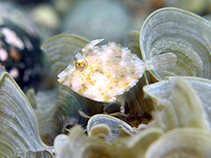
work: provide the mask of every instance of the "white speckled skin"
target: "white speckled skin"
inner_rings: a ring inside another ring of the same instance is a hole
[[[112,42],[105,45],[99,46],[94,46],[103,40],[102,39],[98,39],[93,41],[92,41],[84,47],[81,51],[77,53],[73,61],[71,61],[67,68],[58,75],[59,79],[57,80],[61,83],[69,87],[74,91],[83,96],[96,101],[105,102],[114,102],[117,96],[121,95],[135,85],[142,76],[146,68],[154,69],[152,62],[149,60],[146,65],[138,56],[132,53],[129,49],[118,44]],[[84,60],[85,65],[82,69],[77,67],[77,61]],[[171,56],[175,59],[175,55]]]

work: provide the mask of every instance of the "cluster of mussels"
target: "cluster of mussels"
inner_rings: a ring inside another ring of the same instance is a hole
[[[33,89],[29,89],[26,94],[22,90],[13,78],[11,73],[6,72],[4,68],[0,65],[0,157],[15,157],[66,158],[71,157],[75,158],[108,157],[159,158],[186,157],[209,158],[211,154],[210,145],[211,147],[211,99],[209,98],[211,94],[211,49],[211,24],[204,19],[192,13],[176,8],[162,8],[152,13],[146,20],[140,31],[130,31],[129,38],[128,48],[134,53],[145,61],[157,55],[164,54],[171,52],[177,56],[177,62],[175,66],[164,70],[153,70],[144,73],[143,77],[129,90],[122,95],[124,99],[120,98],[119,102],[111,103],[98,102],[87,98],[78,94],[65,85],[59,84],[52,90],[34,93]],[[42,49],[46,53],[51,64],[51,68],[58,74],[75,58],[76,53],[80,51],[89,41],[79,36],[67,34],[62,34],[54,37],[48,40],[43,44]],[[2,26],[0,29],[0,39],[5,43],[0,42],[0,61],[6,61],[5,53],[2,46],[9,42],[5,33],[6,28]],[[16,46],[16,55],[22,56],[18,51]],[[21,43],[15,43],[17,47]]]

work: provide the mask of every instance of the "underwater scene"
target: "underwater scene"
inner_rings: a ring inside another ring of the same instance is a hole
[[[211,33],[211,0],[74,0],[0,0],[0,158],[153,158],[211,158]]]

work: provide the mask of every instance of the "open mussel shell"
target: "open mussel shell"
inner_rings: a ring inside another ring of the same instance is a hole
[[[19,87],[12,77],[6,72],[0,69],[0,153],[0,157],[8,157],[25,156],[29,152],[41,152],[47,149],[53,151],[53,148],[45,145],[41,140],[39,135],[38,126],[35,114],[27,98],[23,92]]]
[[[109,142],[110,134],[111,134],[110,129],[107,125],[102,123],[103,124],[98,124],[91,128],[91,130],[89,132],[89,136],[93,136],[98,138],[99,139],[105,140],[105,141]]]
[[[91,116],[97,113],[103,113],[104,103],[96,102],[79,95],[73,91],[69,87],[59,84],[57,88],[47,91],[43,92],[39,92],[33,95],[33,90],[28,90],[27,94],[29,101],[34,104],[34,108],[38,121],[39,127],[39,131],[42,141],[46,144],[52,146],[55,137],[59,134],[64,133],[68,133],[68,130],[72,130],[70,128],[76,124],[80,124],[85,127],[89,117],[88,118],[83,115]],[[83,111],[84,115],[81,114]]]
[[[152,143],[161,136],[164,132],[162,129],[155,127],[150,127],[152,128],[147,128],[147,129],[143,131],[138,133],[138,134],[132,136],[128,139],[126,144],[128,148],[132,150],[137,156],[139,158],[144,158],[145,153],[147,150],[147,149],[151,144]]]
[[[193,76],[211,79],[211,55],[210,51],[211,45],[211,24],[207,21],[199,16],[193,13],[183,10],[176,8],[163,8],[156,11],[149,15],[142,27],[140,35],[140,45],[142,56],[144,60],[152,57],[158,54],[173,52],[177,57],[177,62],[175,67],[166,70],[154,71],[150,71],[153,77],[157,80],[163,80],[167,76],[172,76],[176,75],[183,76]]]
[[[127,43],[126,43],[128,48],[130,49],[132,53],[136,54],[138,57],[142,59],[141,53],[140,50],[139,40],[140,32],[137,30],[131,30],[128,34],[127,39]]]
[[[79,110],[83,111],[86,114],[91,116],[97,113],[102,113],[103,111],[103,106],[104,104],[87,99],[71,90],[70,88],[64,85],[59,84],[58,95],[58,101],[57,101],[55,106],[52,107],[48,106],[49,110],[45,110],[46,106],[47,106],[49,101],[48,102],[49,97],[46,97],[46,100],[43,100],[40,109],[44,111],[38,113],[39,128],[41,137],[44,142],[49,145],[53,145],[54,138],[59,134],[63,133],[67,133],[66,127],[75,125],[76,124],[86,125],[88,119],[84,117],[79,114]]]
[[[139,117],[140,122],[136,125],[135,124],[132,126],[137,126],[142,122],[140,118],[141,117],[145,114],[145,113],[150,114],[151,111],[155,109],[155,104],[149,99],[144,97],[143,87],[146,85],[148,85],[148,73],[145,72],[143,77],[140,79],[138,83],[127,92],[124,93],[123,96],[126,102],[125,105],[126,105],[125,112],[130,114],[131,117]]]
[[[155,109],[155,105],[150,99],[146,98],[144,98],[143,86],[148,84],[151,83],[150,77],[151,77],[148,71],[145,71],[142,78],[140,78],[139,82],[127,92],[125,92],[123,96],[126,102],[125,105],[126,108],[125,109],[126,113],[129,113],[130,117],[132,118],[127,121],[133,126],[137,126],[136,127],[141,123],[143,122],[142,118],[145,118],[146,121],[146,118],[149,122],[150,118],[148,114],[152,113],[150,112]],[[140,49],[140,44],[139,40],[140,36],[140,31],[134,30],[133,30],[128,33],[126,46],[130,49],[132,53],[136,54],[138,57],[142,59],[142,55]],[[137,122],[132,122],[133,118],[136,118]]]
[[[185,77],[178,77],[182,79],[183,79],[189,83],[193,88],[199,97],[203,107],[206,113],[207,113],[207,117],[210,128],[211,126],[211,102],[210,98],[211,94],[211,80],[197,77],[187,77],[183,76]],[[175,77],[171,77],[169,78],[173,78]]]
[[[54,156],[49,150],[45,150],[45,151],[32,152],[32,151],[27,152],[25,156],[20,158],[54,158]]]
[[[47,53],[50,64],[51,63],[53,70],[55,70],[57,74],[59,73],[66,68],[68,64],[72,61],[75,56],[89,41],[81,37],[76,35],[66,34],[59,34],[61,35],[57,35],[49,39],[41,46],[42,50]]]
[[[0,1],[0,9],[1,13],[0,18],[0,25],[4,25],[4,23],[10,21],[10,22],[15,24],[17,28],[25,30],[26,32],[32,36],[37,37],[41,37],[41,32],[39,28],[35,25],[32,19],[29,15],[25,8],[19,5],[16,4],[18,3],[14,3],[7,1]]]
[[[94,127],[98,125],[98,127],[100,123],[102,128],[103,127],[102,124],[104,124],[109,127],[110,131],[110,136],[109,141],[114,141],[120,137],[125,137],[130,136],[132,129],[132,127],[130,125],[123,121],[119,119],[112,116],[111,116],[104,114],[98,114],[93,116],[89,119],[87,127],[87,131],[88,135],[92,135],[92,128],[96,128]],[[100,128],[99,129],[100,131]]]
[[[95,137],[93,137],[85,135],[81,127],[77,126],[76,125],[68,135],[61,134],[56,137],[54,143],[56,158],[70,158],[68,157],[75,158],[91,158],[96,157],[117,158],[121,157],[122,158],[135,157],[135,153],[124,145],[124,144],[120,142],[115,144],[110,144]]]
[[[150,85],[145,86],[143,89],[146,94],[153,100],[157,103],[156,110],[152,112],[152,117],[153,115],[154,120],[149,123],[149,127],[159,127],[166,131],[176,128],[183,127],[193,127],[203,129],[209,131],[210,129],[210,123],[206,112],[203,104],[200,98],[197,93],[191,85],[186,80],[179,77],[175,77],[168,80],[161,81]]]
[[[211,154],[210,145],[211,147],[211,134],[201,129],[191,128],[177,128],[179,129],[174,129],[168,132],[160,137],[149,146],[146,153],[145,158],[175,158],[179,157],[184,158],[209,158]]]

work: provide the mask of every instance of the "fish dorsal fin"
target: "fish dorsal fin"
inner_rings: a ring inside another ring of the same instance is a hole
[[[105,39],[98,39],[90,41],[88,44],[86,44],[82,50],[83,51],[86,49],[92,48],[93,47],[104,40]]]

